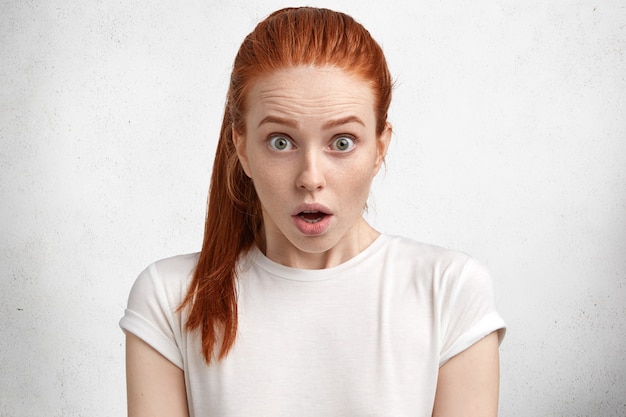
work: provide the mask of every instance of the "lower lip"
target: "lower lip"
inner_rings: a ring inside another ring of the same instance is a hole
[[[301,233],[305,235],[312,236],[320,235],[324,233],[328,228],[330,224],[331,215],[327,215],[319,221],[314,223],[310,223],[305,220],[296,214],[293,218],[296,226]]]

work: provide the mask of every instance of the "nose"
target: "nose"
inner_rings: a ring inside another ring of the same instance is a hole
[[[325,173],[323,156],[313,150],[309,150],[304,154],[300,164],[298,175],[296,181],[296,186],[300,189],[306,190],[312,192],[324,188],[326,184],[325,179]]]

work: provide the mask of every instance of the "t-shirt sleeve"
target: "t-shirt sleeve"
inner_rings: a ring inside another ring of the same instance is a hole
[[[158,264],[156,263],[151,265],[142,272],[136,280],[129,295],[128,304],[124,315],[120,321],[120,328],[137,336],[177,366],[182,369],[183,361],[179,344],[181,331],[181,322],[180,315],[176,310],[179,303],[179,294],[175,294],[177,291],[167,287],[163,276],[159,275]]]
[[[457,279],[449,279],[442,303],[442,335],[440,355],[440,366],[456,355],[460,353],[494,331],[498,331],[499,341],[502,342],[506,329],[505,323],[495,308],[492,279],[487,270],[475,260],[469,258]]]

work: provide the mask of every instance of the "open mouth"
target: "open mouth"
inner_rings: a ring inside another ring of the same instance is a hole
[[[308,223],[313,224],[319,222],[325,218],[328,214],[320,211],[303,211],[297,214],[302,219]]]

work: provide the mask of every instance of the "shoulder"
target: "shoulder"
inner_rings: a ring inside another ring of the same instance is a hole
[[[168,279],[176,279],[182,276],[186,276],[193,272],[195,268],[198,259],[199,253],[192,253],[190,254],[183,254],[162,259],[151,264],[147,269],[152,269],[160,275]]]
[[[482,285],[490,285],[490,277],[486,268],[477,260],[464,252],[418,241],[405,237],[388,235],[384,250],[379,254],[383,257],[381,261],[386,263],[398,274],[406,273],[411,275],[415,279],[426,281],[434,286],[434,289],[450,288],[469,280]]]
[[[180,302],[185,294],[197,263],[198,253],[179,255],[159,260],[151,264],[142,271],[137,278],[132,288],[129,298],[129,305],[135,305],[140,304],[147,299],[154,298],[166,301],[172,304],[176,304]]]
[[[181,303],[187,289],[197,261],[197,254],[177,256],[160,260],[151,264],[140,273],[131,289],[125,314],[120,321],[120,325],[124,330],[137,336],[181,369],[183,365],[183,358],[180,348],[184,342],[183,332],[184,326],[184,318],[177,310]]]
[[[406,262],[425,267],[439,268],[448,267],[455,265],[461,268],[467,263],[472,261],[471,256],[464,252],[458,251],[427,243],[421,242],[408,238],[400,236],[386,235],[387,240],[383,256],[399,261],[403,260]]]

